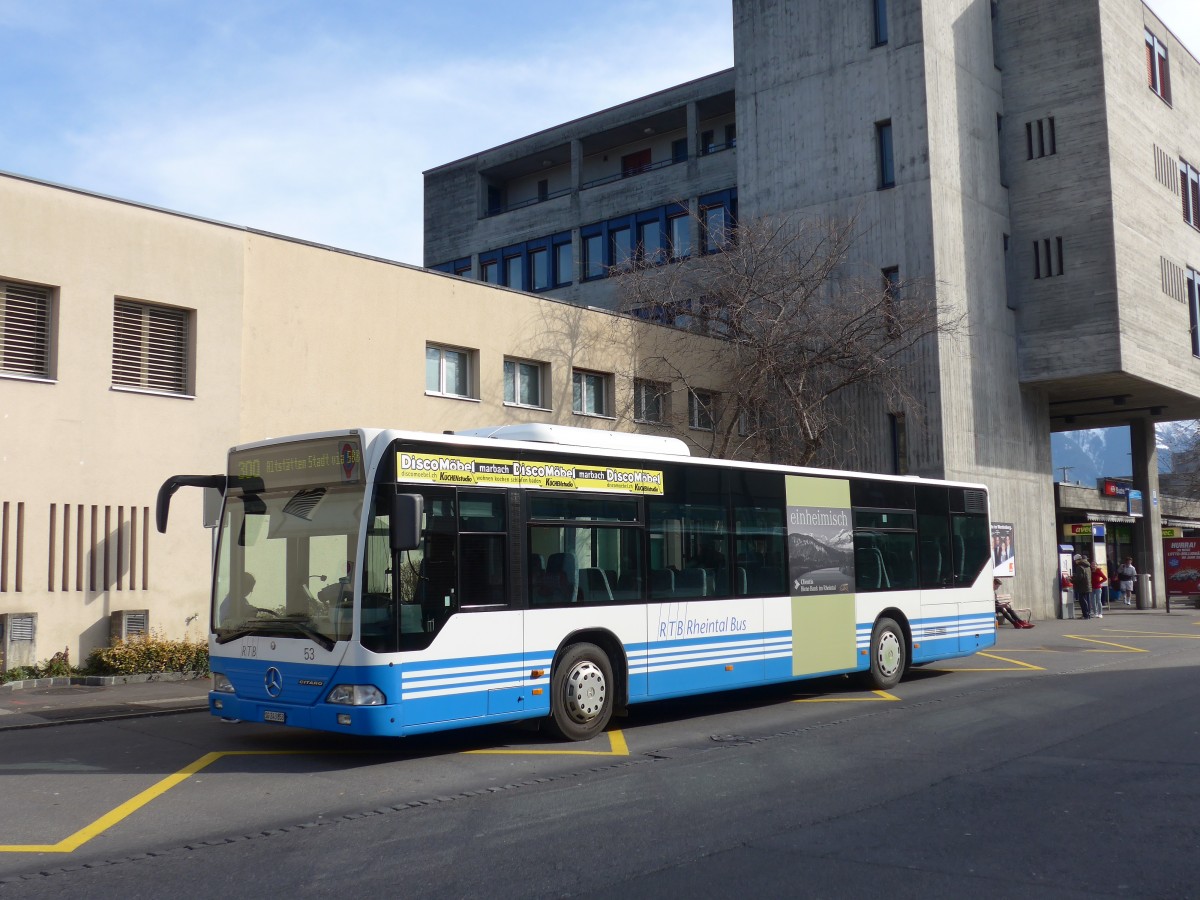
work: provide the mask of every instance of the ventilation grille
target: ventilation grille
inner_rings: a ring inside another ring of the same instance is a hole
[[[8,619],[9,627],[9,640],[32,642],[35,636],[35,617],[28,615],[10,615]]]
[[[987,513],[987,496],[986,492],[975,490],[964,490],[964,508],[967,513]]]

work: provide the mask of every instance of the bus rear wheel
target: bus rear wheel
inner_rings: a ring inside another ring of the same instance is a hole
[[[551,716],[549,722],[550,730],[563,740],[580,741],[589,740],[603,731],[611,718],[613,706],[613,679],[611,663],[603,650],[589,642],[568,646],[551,676]]]
[[[874,689],[887,690],[899,683],[905,671],[907,656],[904,633],[898,624],[890,618],[881,618],[875,625],[871,638],[869,682]]]

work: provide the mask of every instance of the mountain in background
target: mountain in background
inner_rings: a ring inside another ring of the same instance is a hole
[[[1090,485],[1105,477],[1129,477],[1132,472],[1129,431],[1126,427],[1054,433],[1052,437],[1053,480]],[[1186,450],[1194,444],[1198,423],[1190,421],[1159,424],[1156,429],[1159,452],[1159,473],[1172,472],[1172,455]],[[1063,467],[1067,468],[1064,479]]]

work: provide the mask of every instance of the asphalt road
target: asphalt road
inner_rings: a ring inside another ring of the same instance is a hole
[[[1033,632],[1002,631],[995,651],[915,673],[888,695],[857,690],[843,679],[636,707],[607,734],[585,745],[562,745],[518,729],[478,729],[402,741],[354,740],[260,726],[231,725],[194,713],[10,731],[0,735],[0,897],[237,897],[290,896],[503,897],[945,896],[1000,897],[1200,897],[1194,870],[1200,843],[1200,708],[1197,703],[1200,617],[1146,612],[1108,615],[1102,620],[1041,623]]]

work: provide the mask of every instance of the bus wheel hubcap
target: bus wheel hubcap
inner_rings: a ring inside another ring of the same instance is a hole
[[[566,710],[571,719],[579,723],[587,723],[596,717],[604,707],[606,700],[606,685],[603,672],[592,661],[584,660],[573,668],[566,681]]]
[[[877,655],[878,664],[881,671],[884,675],[890,677],[898,670],[900,658],[900,644],[895,634],[889,631],[884,633],[880,637]]]

